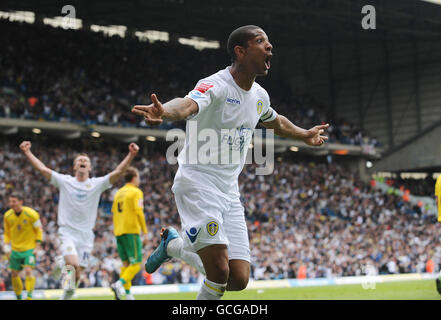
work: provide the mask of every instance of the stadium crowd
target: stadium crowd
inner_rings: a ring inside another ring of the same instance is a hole
[[[434,193],[434,187],[436,180],[431,173],[427,174],[426,178],[422,179],[408,178],[395,178],[387,179],[391,182],[389,184],[395,188],[408,189],[412,195],[421,196],[425,196],[430,195]]]
[[[266,176],[255,176],[255,165],[246,166],[240,177],[240,187],[249,230],[253,279],[309,278],[362,275],[367,265],[373,265],[378,273],[395,273],[424,272],[428,261],[433,261],[438,271],[441,260],[441,248],[437,245],[441,233],[433,217],[428,215],[423,208],[414,208],[397,196],[380,192],[361,180],[348,169],[337,163],[329,163],[318,158],[311,162],[286,159],[276,162],[274,173]],[[52,186],[30,166],[18,147],[20,137],[2,139],[0,153],[0,212],[6,212],[8,195],[13,190],[23,191],[27,196],[25,203],[40,213],[44,231],[44,240],[41,251],[37,252],[37,277],[36,288],[58,288],[60,283],[52,276],[54,260],[59,251],[56,220],[58,190]],[[157,152],[141,152],[133,163],[140,171],[146,218],[150,242],[143,250],[144,261],[159,243],[160,227],[172,225],[180,230],[180,221],[170,188],[177,166],[168,164],[164,157],[165,151],[158,148]],[[115,238],[112,232],[112,217],[110,211],[113,195],[123,182],[102,194],[95,231],[96,236],[92,262],[81,280],[80,287],[106,287],[118,278],[121,262],[117,255]],[[87,151],[91,157],[94,176],[101,176],[115,167],[125,152],[126,144],[77,142],[60,147],[60,141],[33,141],[33,152],[51,168],[59,172],[72,174],[72,161],[75,154],[81,151]],[[159,272],[149,275],[143,271],[136,276],[133,285],[170,283],[194,283],[200,281],[200,275],[190,267],[174,259],[161,267]],[[0,250],[0,290],[11,288],[10,277],[7,270],[8,260]]]
[[[101,34],[88,31],[68,31],[40,25],[29,25],[0,21],[0,34],[5,45],[0,47],[0,117],[30,119],[63,122],[74,122],[87,125],[136,126],[140,127],[147,126],[145,122],[132,114],[130,110],[134,104],[150,104],[149,93],[156,93],[161,101],[167,101],[178,96],[184,96],[191,90],[198,80],[224,68],[229,64],[226,53],[221,50],[208,50],[200,51],[188,46],[159,42],[152,43],[142,42],[135,38],[105,37]],[[316,124],[328,122],[332,124],[328,131],[330,141],[358,145],[362,144],[378,146],[378,142],[369,135],[343,119],[330,119],[322,105],[309,95],[297,96],[274,73],[257,79],[270,93],[272,104],[277,111],[286,115],[295,123],[303,127],[311,127]],[[184,123],[173,124],[165,121],[161,128],[184,127]]]

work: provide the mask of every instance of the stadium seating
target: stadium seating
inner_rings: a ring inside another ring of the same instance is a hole
[[[156,93],[161,101],[167,101],[178,96],[183,96],[189,92],[199,80],[227,66],[229,62],[226,53],[221,50],[209,50],[199,51],[188,46],[165,44],[160,42],[151,44],[140,42],[136,39],[122,39],[116,36],[110,38],[88,31],[69,31],[43,26],[32,26],[0,21],[0,35],[8,45],[0,47],[0,117],[117,126],[132,126],[143,127],[147,126],[144,121],[130,112],[132,105],[150,103],[150,93]],[[357,145],[362,143],[378,146],[378,142],[366,133],[344,119],[332,119],[324,112],[327,108],[308,95],[298,96],[285,84],[263,78],[258,78],[270,94],[272,104],[276,111],[285,115],[297,125],[308,128],[321,123],[330,122],[331,126],[328,131],[330,142]],[[160,128],[184,127],[184,123],[173,124],[165,121]]]
[[[307,278],[359,275],[367,264],[373,265],[379,273],[396,273],[423,272],[428,259],[434,260],[438,271],[441,255],[440,248],[436,244],[441,234],[433,218],[422,209],[417,210],[397,196],[374,189],[340,164],[329,164],[317,158],[310,162],[287,160],[277,162],[273,175],[255,176],[255,165],[247,165],[240,177],[242,200],[245,207],[252,254],[252,278],[257,279],[296,278],[299,270],[306,270]],[[28,196],[25,203],[40,212],[45,234],[44,250],[37,254],[37,288],[55,288],[59,284],[50,276],[57,250],[56,219],[58,192],[30,167],[18,147],[18,136],[14,141],[1,139],[0,160],[0,212],[6,211],[8,193],[13,189],[24,190]],[[141,170],[141,187],[145,196],[145,211],[151,243],[142,250],[145,258],[158,244],[160,227],[170,225],[180,228],[180,223],[170,188],[177,166],[168,164],[164,157],[165,151],[158,147],[157,152],[146,155],[141,153],[133,164]],[[96,236],[92,264],[83,277],[80,287],[107,286],[117,277],[120,265],[112,231],[112,220],[108,210],[114,193],[122,182],[102,195],[95,232]],[[71,174],[71,162],[75,153],[82,151],[89,151],[94,169],[93,175],[99,176],[109,172],[120,160],[127,145],[115,143],[111,146],[103,144],[90,145],[85,141],[74,146],[60,148],[58,141],[46,141],[42,138],[33,145],[34,152],[42,161],[55,170]],[[197,281],[198,275],[195,271],[173,259],[150,278],[140,272],[135,279],[134,284],[184,283]],[[8,289],[11,285],[6,269],[7,262],[0,251],[0,275]]]

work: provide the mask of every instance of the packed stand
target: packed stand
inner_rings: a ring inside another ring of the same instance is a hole
[[[159,42],[152,44],[141,42],[135,38],[105,37],[101,33],[56,29],[47,26],[22,24],[0,21],[0,32],[4,45],[0,47],[0,117],[69,122],[92,125],[129,126],[147,127],[146,123],[130,112],[133,105],[140,104],[151,104],[149,93],[156,93],[160,100],[164,102],[176,97],[186,95],[199,80],[223,68],[231,62],[223,50],[209,50],[199,51],[188,46]],[[298,97],[279,79],[271,75],[267,78],[261,77],[257,79],[270,93],[272,104],[277,111],[287,116],[298,125],[308,128],[321,123],[331,122],[329,133],[330,141],[356,145],[365,144],[377,146],[377,141],[368,137],[367,133],[340,119],[331,119],[325,113],[326,108],[309,96]],[[165,121],[160,127],[164,129],[175,127],[184,128],[184,122],[176,123]]]
[[[426,178],[422,179],[408,178],[392,178],[387,180],[388,184],[396,188],[403,190],[408,190],[412,195],[421,196],[434,195],[434,186],[437,179],[434,179],[432,174],[428,174]]]
[[[274,279],[299,277],[299,270],[305,269],[307,278],[360,275],[366,265],[374,265],[378,273],[393,273],[424,272],[426,264],[429,259],[435,262],[438,271],[441,260],[441,249],[437,244],[441,233],[435,219],[421,208],[413,208],[400,198],[375,190],[339,164],[329,164],[318,160],[310,163],[289,160],[276,163],[274,174],[256,177],[254,165],[246,166],[240,177],[240,186],[249,232],[252,257],[252,279]],[[58,191],[33,169],[19,150],[19,140],[12,142],[2,141],[0,152],[0,212],[4,213],[7,209],[7,196],[14,188],[28,195],[25,204],[40,212],[44,232],[44,240],[41,251],[37,252],[37,277],[36,288],[59,288],[59,282],[52,277],[53,260],[59,252],[56,221]],[[177,169],[177,165],[169,165],[164,157],[164,149],[157,152],[140,152],[134,164],[140,171],[146,218],[150,242],[143,250],[144,261],[159,243],[161,227],[171,225],[180,229],[180,222],[171,190],[174,175]],[[91,265],[83,276],[80,287],[106,287],[118,278],[121,262],[117,255],[115,238],[112,231],[112,217],[110,211],[113,195],[123,182],[102,194],[95,231],[96,237]],[[126,152],[126,144],[92,144],[77,142],[75,146],[59,148],[60,142],[39,142],[33,144],[34,153],[49,167],[59,172],[72,174],[72,159],[78,151],[87,151],[91,157],[94,176],[101,176],[111,171]],[[142,271],[135,277],[133,285],[172,283],[197,283],[201,276],[193,269],[174,258],[151,276]],[[11,288],[7,257],[0,251],[0,290]]]

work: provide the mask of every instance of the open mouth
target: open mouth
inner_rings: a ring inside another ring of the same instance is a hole
[[[270,68],[270,62],[271,56],[267,56],[267,58],[265,60],[265,64],[266,70],[269,70]]]
[[[84,165],[80,165],[80,168],[86,168],[86,166]]]

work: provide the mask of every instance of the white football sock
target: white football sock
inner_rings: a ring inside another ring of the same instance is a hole
[[[183,239],[179,237],[172,240],[168,243],[167,248],[167,254],[170,256],[181,259],[188,264],[196,269],[205,276],[206,274],[202,261],[199,256],[199,255],[193,252],[184,249]]]
[[[66,289],[68,290],[64,290],[63,295],[60,300],[69,300],[74,296],[75,290],[73,289]]]
[[[63,268],[65,265],[65,261],[63,256],[57,256],[55,259],[55,266],[53,271],[53,275],[56,280],[59,280],[61,276]]]
[[[227,284],[227,283],[223,284],[219,284],[211,281],[207,279],[204,279],[204,281],[199,291],[196,299],[199,300],[220,300],[224,294]]]

